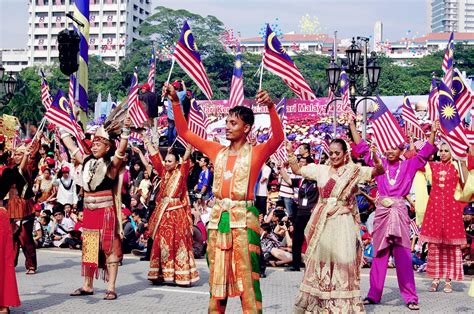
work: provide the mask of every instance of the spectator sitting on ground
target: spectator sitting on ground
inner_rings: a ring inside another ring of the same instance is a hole
[[[122,208],[122,223],[124,235],[124,237],[122,241],[122,250],[123,254],[127,254],[132,252],[131,251],[134,249],[139,249],[138,244],[138,238],[129,218],[132,214],[132,213],[128,208],[124,208],[123,210]]]
[[[53,238],[54,242],[53,243],[55,247],[69,247],[71,243],[66,239],[70,239],[70,235],[69,232],[73,230],[75,225],[72,219],[65,217],[64,208],[61,204],[57,204],[53,210],[53,215],[55,223],[55,227],[53,233]]]

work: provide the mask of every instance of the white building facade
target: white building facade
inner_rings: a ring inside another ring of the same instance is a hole
[[[474,0],[429,0],[428,8],[429,24],[430,24],[431,32],[474,32]]]
[[[138,27],[150,14],[151,6],[151,0],[90,0],[89,56],[96,55],[109,65],[118,66],[120,61],[124,58],[126,51],[126,46],[134,40],[139,38]],[[66,13],[72,13],[74,8],[74,0],[30,0],[29,4],[28,35],[27,51],[28,57],[28,65],[51,64],[58,61],[58,49],[57,34],[66,27],[72,29],[74,23],[66,17]]]

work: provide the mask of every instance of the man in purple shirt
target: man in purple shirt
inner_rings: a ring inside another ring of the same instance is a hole
[[[374,256],[370,273],[370,290],[363,304],[376,304],[380,302],[382,295],[390,252],[395,258],[398,283],[401,295],[410,310],[419,310],[418,297],[416,292],[410,247],[410,237],[409,224],[410,220],[405,203],[405,197],[409,194],[416,171],[424,167],[431,155],[438,151],[434,144],[435,137],[438,127],[438,123],[433,123],[429,140],[420,152],[412,158],[402,161],[400,157],[403,151],[403,146],[393,148],[384,152],[386,157],[381,159],[386,173],[375,178],[380,196],[376,206],[373,235]],[[349,125],[355,144],[354,151],[362,156],[369,166],[373,166],[373,161],[370,153],[368,144],[360,138],[353,121]]]

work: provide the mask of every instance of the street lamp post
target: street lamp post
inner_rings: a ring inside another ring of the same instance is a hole
[[[6,74],[5,69],[0,63],[0,103],[2,107],[8,104],[11,99],[13,98],[15,90],[16,90],[17,81],[13,75],[10,71],[9,74]]]
[[[363,37],[357,37],[357,42],[353,37],[351,46],[346,51],[346,58],[342,62],[349,79],[349,98],[352,110],[356,113],[360,101],[364,100],[363,115],[364,124],[363,133],[363,138],[366,139],[367,121],[367,107],[366,100],[371,98],[372,92],[376,89],[380,75],[381,67],[377,65],[377,57],[374,51],[368,57],[368,46],[369,38]],[[329,86],[335,95],[339,95],[337,90],[341,68],[337,64],[333,58],[329,66],[326,70]],[[361,89],[357,87],[357,81],[361,74],[363,75],[363,80]],[[363,44],[364,51],[360,50],[361,43]],[[357,96],[364,97],[357,102]],[[341,98],[335,98],[334,101]]]

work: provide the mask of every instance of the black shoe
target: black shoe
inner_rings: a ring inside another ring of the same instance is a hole
[[[146,251],[137,249],[132,249],[131,252],[133,255],[138,256],[144,256],[146,255]]]
[[[145,256],[145,257],[140,258],[140,261],[150,261],[150,258]]]
[[[300,271],[300,268],[298,267],[290,266],[286,268],[285,271]]]
[[[264,273],[260,273],[260,278],[265,278],[268,276]]]

